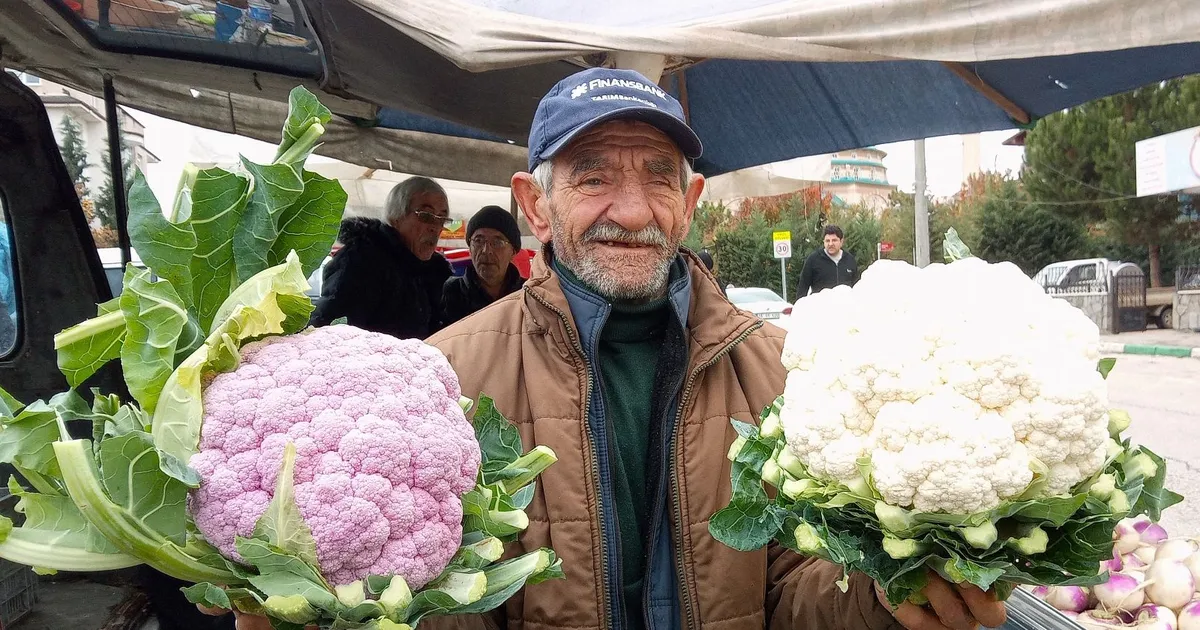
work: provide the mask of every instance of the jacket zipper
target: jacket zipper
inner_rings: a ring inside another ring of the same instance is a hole
[[[673,509],[675,517],[674,529],[675,555],[677,574],[681,597],[681,604],[685,612],[686,628],[696,628],[694,613],[683,560],[683,517],[680,498],[679,472],[676,464],[676,453],[683,429],[682,416],[695,381],[699,374],[716,363],[751,334],[763,325],[759,320],[723,348],[709,360],[692,371],[683,391],[677,413],[674,430],[675,434],[671,444],[670,461]]]
[[[590,478],[598,509],[595,514],[595,525],[600,532],[601,576],[599,587],[601,591],[603,604],[599,626],[603,629],[610,626],[608,618],[612,605],[612,596],[608,588],[610,559],[607,553],[607,547],[603,542],[606,534],[602,517],[603,509],[601,492],[597,481],[600,475],[599,465],[596,457],[591,457]],[[560,318],[575,350],[581,359],[587,356],[567,317],[561,310],[551,305],[533,291],[526,292]],[[583,360],[583,369],[586,379],[586,384],[584,400],[584,421],[587,422],[588,411],[592,389],[594,384],[592,372],[587,366],[587,361]]]

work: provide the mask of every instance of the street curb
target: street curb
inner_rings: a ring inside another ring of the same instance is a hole
[[[1200,359],[1200,348],[1194,348],[1174,346],[1167,346],[1132,344],[1125,344],[1109,342],[1101,342],[1099,350],[1103,353],[1112,354],[1129,354],[1153,356],[1165,356]]]

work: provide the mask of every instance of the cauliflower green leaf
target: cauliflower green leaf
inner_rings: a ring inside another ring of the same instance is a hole
[[[943,247],[945,262],[949,263],[974,256],[958,235],[956,229],[952,227],[946,231]]]
[[[489,397],[481,395],[478,399],[472,420],[482,456],[481,473],[485,484],[495,483],[500,480],[495,476],[523,454],[521,440],[518,429],[495,408],[494,401]]]
[[[512,559],[489,566],[483,572],[486,579],[486,589],[478,600],[459,606],[449,611],[454,614],[476,614],[493,610],[514,595],[529,582],[543,577],[544,573],[557,571],[561,575],[561,562],[551,550],[543,548],[532,551]]]
[[[294,482],[294,472],[296,453],[295,443],[289,442],[286,446],[274,494],[266,509],[257,521],[253,535],[257,538],[261,538],[284,551],[295,555],[308,564],[317,565],[317,547],[310,528],[304,520],[295,501]]]
[[[317,138],[324,132],[323,125],[328,124],[332,118],[332,112],[320,102],[318,98],[307,90],[298,87],[289,94],[289,114],[283,126],[280,143],[274,161],[293,164],[305,161],[315,147]]]
[[[337,236],[339,225],[336,221],[330,221],[328,217],[340,215],[349,197],[339,182],[305,170],[302,174],[303,189],[300,195],[287,207],[280,212],[278,219],[278,235],[270,250],[269,262],[273,264],[285,261],[289,252],[295,251],[300,259],[303,272],[306,277],[315,271],[329,254],[329,245]]]
[[[140,430],[105,439],[100,443],[99,458],[101,482],[112,501],[140,524],[177,545],[184,545],[186,536],[186,504],[188,487],[182,482],[163,473],[158,454],[150,434]]]
[[[174,368],[174,358],[179,337],[189,322],[188,312],[172,284],[165,280],[151,281],[151,270],[138,270],[131,265],[125,270],[124,289],[119,299],[127,330],[121,349],[121,361],[123,373],[130,392],[147,412],[153,413],[164,384]]]
[[[0,388],[0,418],[9,418],[13,417],[23,409],[24,405],[2,388]]]
[[[236,543],[238,552],[248,564],[256,568],[259,574],[248,577],[250,584],[267,596],[280,596],[303,595],[313,605],[334,615],[344,608],[333,591],[313,565],[295,555],[259,539],[238,537]]]
[[[250,183],[246,177],[217,168],[198,170],[191,166],[179,188],[179,197],[191,205],[191,224],[196,236],[195,252],[190,262],[193,275],[191,300],[200,327],[208,331],[217,310],[236,285],[236,274],[234,263],[233,235],[244,211]]]
[[[123,312],[120,307],[119,298],[98,305],[97,316],[63,330],[54,336],[54,344],[58,365],[71,387],[78,387],[108,362],[120,357],[123,341],[127,330]]]
[[[1080,483],[1073,494],[1007,502],[988,511],[964,515],[918,512],[883,503],[870,485],[869,474],[864,480],[864,492],[841,491],[831,497],[817,493],[782,492],[769,499],[763,484],[811,482],[804,467],[790,460],[781,437],[764,437],[755,426],[736,421],[731,422],[738,436],[731,473],[732,497],[729,504],[713,516],[709,529],[717,540],[737,550],[756,549],[773,540],[798,553],[820,557],[842,566],[846,576],[860,571],[882,584],[890,603],[920,602],[929,566],[947,579],[994,590],[1003,598],[1018,584],[1088,586],[1102,581],[1096,563],[1111,554],[1111,531],[1122,514],[1115,514],[1111,504],[1089,493],[1090,480]],[[1165,461],[1143,447],[1132,448],[1127,440],[1103,472],[1120,481],[1118,489],[1128,496],[1131,511],[1153,515],[1182,499],[1165,488]],[[775,463],[768,481],[764,473],[774,457]]]
[[[54,453],[53,444],[62,435],[56,411],[45,402],[37,401],[22,409],[14,418],[0,418],[0,462],[9,463],[21,469],[51,477],[59,477],[59,466]]]
[[[172,217],[165,216],[160,205],[141,170],[137,169],[131,182],[128,198],[129,215],[128,222],[131,244],[148,268],[171,285],[179,294],[190,298],[192,290],[192,271],[191,262],[197,243],[196,235],[188,218],[179,216],[178,208],[173,208]]]
[[[730,504],[712,516],[709,525],[710,532],[718,541],[743,552],[764,546],[780,528],[783,522],[780,510],[769,499],[762,485],[762,468],[771,458],[775,448],[775,440],[759,439],[757,429],[751,425],[734,420],[734,425],[739,435],[747,440],[736,455],[731,467],[732,495]]]
[[[242,217],[234,231],[234,258],[238,279],[244,282],[270,266],[270,253],[279,235],[279,219],[284,210],[295,202],[305,189],[299,169],[292,164],[280,163],[261,165],[242,158],[242,166],[251,178],[250,191]]]

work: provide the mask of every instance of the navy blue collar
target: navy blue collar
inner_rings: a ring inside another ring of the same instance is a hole
[[[556,258],[551,255],[550,266],[556,275],[562,288],[581,338],[581,342],[586,353],[590,356],[595,345],[612,309],[611,302],[579,282],[572,280],[571,275],[564,273]],[[678,254],[672,262],[669,275],[667,296],[673,312],[683,328],[687,329],[691,297],[691,278],[685,259]]]

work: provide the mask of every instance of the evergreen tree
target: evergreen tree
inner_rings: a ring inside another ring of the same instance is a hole
[[[89,180],[85,170],[93,165],[88,162],[87,148],[83,136],[81,126],[69,115],[64,115],[59,127],[62,138],[59,148],[70,178],[80,195],[81,199],[91,194],[88,188]]]
[[[1162,246],[1186,240],[1197,232],[1196,222],[1180,220],[1186,210],[1177,195],[1137,198],[1136,191],[1135,146],[1138,141],[1194,126],[1200,119],[1200,74],[1160,83],[1085,104],[1070,110],[1053,114],[1039,121],[1029,133],[1026,142],[1026,160],[1021,179],[1031,197],[1062,213],[1085,220],[1117,243],[1140,246],[1147,254],[1151,286],[1161,286],[1163,277]]]
[[[102,163],[103,181],[95,201],[95,213],[100,222],[102,227],[113,228],[117,226],[117,217],[111,166],[111,150],[105,149]],[[135,174],[135,169],[132,157],[132,153],[122,134],[120,139],[125,191],[127,195]]]

